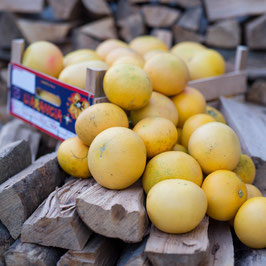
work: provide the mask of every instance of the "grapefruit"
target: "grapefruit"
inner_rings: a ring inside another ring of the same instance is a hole
[[[225,123],[226,125],[226,121],[224,117],[220,111],[213,107],[208,105],[206,105],[206,114],[208,114],[212,116],[217,122]]]
[[[143,140],[133,131],[127,128],[121,127],[114,127],[105,130],[98,135],[96,137],[91,144],[88,155],[88,164],[91,172],[95,180],[104,187],[111,189],[123,189],[131,185],[139,179],[144,171],[146,163],[146,149]]]
[[[260,190],[255,186],[251,184],[244,184],[246,185],[247,193],[247,199],[249,199],[255,197],[261,197],[263,196]]]

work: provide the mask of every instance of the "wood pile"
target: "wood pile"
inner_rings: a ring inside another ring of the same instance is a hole
[[[32,149],[26,140],[12,142],[0,150],[0,165],[13,164],[17,166],[3,174],[0,186],[0,265],[65,265],[138,265],[142,266],[153,265],[233,265],[264,265],[266,260],[266,249],[256,250],[248,248],[241,244],[230,228],[229,223],[211,220],[206,216],[195,230],[185,234],[175,235],[163,233],[149,223],[145,209],[145,193],[138,182],[125,190],[117,191],[103,188],[92,179],[79,179],[67,176],[59,167],[57,162],[56,153],[47,154],[32,162]],[[230,126],[235,130],[239,137],[243,152],[251,156],[255,163],[257,172],[254,184],[266,195],[266,183],[265,179],[266,167],[266,145],[265,141],[266,123],[266,108],[257,105],[240,103],[234,100],[221,97],[220,102],[220,108]],[[5,127],[0,132],[1,136],[7,135]],[[17,126],[14,130],[22,130]],[[39,143],[37,150],[41,147]]]

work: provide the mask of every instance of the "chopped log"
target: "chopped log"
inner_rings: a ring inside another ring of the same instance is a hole
[[[266,14],[255,19],[248,23],[246,27],[246,31],[247,45],[252,49],[265,49],[266,47],[266,41],[264,37],[266,34]]]
[[[56,265],[56,263],[59,259],[63,252],[59,249],[49,247],[45,247],[41,246],[35,244],[23,243],[18,239],[9,249],[5,254],[5,258],[6,266],[14,266],[19,265],[24,266],[28,265],[41,266],[47,266]]]
[[[122,38],[123,39],[128,42],[132,40],[134,38],[140,35],[144,35],[146,30],[145,27],[144,23],[143,18],[139,12],[134,14],[133,14],[123,19],[120,19],[117,23],[120,28],[119,33],[119,34]]]
[[[179,20],[178,23],[178,25],[186,29],[194,31],[198,31],[199,29],[201,16],[202,14],[202,7],[197,7],[195,8],[187,9],[183,14]]]
[[[196,33],[192,31],[187,30],[183,28],[178,25],[174,25],[173,27],[173,31],[174,39],[175,43],[186,41],[201,42],[205,41],[203,36]]]
[[[180,11],[176,9],[168,8],[170,7],[158,6],[147,5],[143,7],[142,8],[142,9],[144,16],[145,21],[148,26],[153,27],[167,27],[171,26],[176,22],[180,15]]]
[[[147,236],[142,242],[133,244],[128,244],[123,250],[120,258],[119,259],[117,263],[117,266],[150,266],[151,264],[144,252],[148,238]]]
[[[220,109],[224,115],[229,126],[233,128],[237,135],[240,141],[242,149],[242,152],[251,156],[256,166],[256,176],[254,184],[261,190],[264,196],[266,196],[266,181],[265,177],[266,169],[266,144],[265,140],[266,124],[266,107],[262,107],[258,106],[243,104],[230,99],[227,99],[221,96],[220,101],[221,105]]]
[[[78,195],[86,190],[96,182],[92,178],[88,179],[76,179],[76,178],[67,182],[65,185],[51,193],[48,197],[26,221],[22,228],[21,237],[21,241],[31,243],[47,246],[57,247],[65,249],[79,250],[83,249],[92,232],[88,229],[78,216],[75,205],[75,201]]]
[[[213,21],[214,20],[236,17],[248,15],[253,15],[262,14],[266,12],[266,1],[257,0],[253,0],[252,3],[248,0],[233,0],[235,1],[227,0],[204,0],[205,6],[207,13],[209,19]]]
[[[16,24],[15,16],[13,14],[9,13],[0,13],[0,37],[1,35],[0,42],[0,48],[10,48],[11,43],[13,39],[22,38],[22,35],[19,29]],[[1,2],[0,4],[1,6]]]
[[[0,149],[0,185],[4,182],[9,178],[13,176],[24,169],[31,164],[32,160],[31,152],[30,148],[29,143],[24,140],[20,140],[12,143],[5,146]]]
[[[76,251],[70,250],[65,254],[61,258],[58,262],[56,266],[77,266],[84,265],[99,266],[97,265],[105,266],[114,265],[118,257],[119,253],[119,248],[117,245],[115,240],[106,238],[102,236],[98,235],[94,235],[92,239],[88,241],[87,245],[80,251]]]
[[[159,0],[156,2],[159,2],[163,4],[173,4],[178,5],[184,8],[189,8],[196,7],[201,5],[201,1],[199,0]],[[149,0],[129,0],[131,4],[132,3],[135,4],[144,3],[148,3],[153,1]]]
[[[252,83],[251,87],[248,89],[247,96],[247,100],[249,101],[256,102],[261,104],[266,105],[266,81],[262,79],[259,79]]]
[[[209,242],[208,237],[208,229],[209,219],[206,215],[201,222],[195,229],[190,232],[183,234],[168,234],[158,230],[154,226],[152,227],[148,241],[146,245],[145,252],[153,265],[158,266],[165,266],[169,265],[174,266],[199,265],[203,258],[207,254]]]
[[[13,12],[24,13],[39,13],[43,10],[44,6],[44,0],[1,0],[0,3],[0,10],[3,11]]]
[[[206,40],[206,44],[216,47],[225,48],[234,48],[238,45],[240,44],[240,33],[241,35],[240,28],[238,22],[234,19],[229,19],[222,21],[218,22],[213,25],[208,27],[207,31]]]
[[[240,241],[236,236],[234,240],[235,256],[235,265],[240,266],[259,266],[266,265],[266,249],[253,249],[246,246],[242,243]]]
[[[37,154],[41,136],[41,134],[36,130],[32,127],[21,121],[17,119],[14,119],[8,123],[3,126],[0,132],[0,147],[4,147],[3,146],[16,141],[18,140],[22,140],[22,139],[28,142],[30,146],[31,150],[32,157],[32,161],[34,161]]]
[[[98,184],[95,184],[77,198],[76,204],[78,213],[85,224],[96,233],[103,235],[107,237],[118,238],[126,242],[138,242],[142,240],[147,230],[148,222],[146,211],[144,207],[144,194],[143,189],[139,184],[135,184],[124,190],[109,190],[102,187]]]
[[[87,35],[100,40],[105,40],[111,38],[117,38],[116,27],[115,29],[114,19],[110,17],[102,19],[86,24],[78,29],[80,30],[80,32]]]
[[[30,43],[37,41],[44,40],[55,42],[61,42],[65,41],[67,35],[71,28],[75,26],[76,24],[77,23],[69,22],[49,22],[40,20],[24,19],[21,18],[17,20],[18,26],[27,41]]]
[[[209,230],[208,229],[209,241],[210,242],[208,252],[204,258],[201,264],[203,266],[234,266],[234,249],[232,237],[230,229],[228,222],[223,222],[217,221],[210,219]]]
[[[4,254],[7,249],[13,244],[14,240],[13,240],[5,226],[0,222],[0,265],[2,266],[6,265],[4,263]]]
[[[111,11],[106,1],[104,0],[82,0],[82,2],[84,6],[89,12],[91,15],[98,16],[111,15]]]
[[[170,30],[162,29],[155,29],[152,31],[152,35],[156,36],[158,38],[166,44],[169,49],[172,47],[173,37],[173,35],[171,31]]]
[[[80,7],[81,9],[80,0],[48,0],[49,5],[51,6],[54,12],[56,18],[61,19],[67,20],[75,18],[79,15]]]
[[[260,78],[266,79],[266,68],[249,68],[247,69],[248,73],[248,79],[251,80],[261,79]]]
[[[75,50],[76,49],[82,49],[86,48],[87,49],[91,49],[95,50],[96,48],[100,43],[101,42],[91,37],[86,34],[82,33],[79,29],[75,29],[72,35],[72,42]]]
[[[1,134],[1,129],[3,125],[4,125],[13,119],[13,117],[9,114],[7,110],[7,106],[5,105],[1,106],[0,104],[0,136]]]
[[[34,163],[19,173],[0,185],[0,219],[7,228],[14,239],[17,239],[21,232],[22,226],[24,222],[50,193],[54,190],[56,186],[60,186],[63,182],[66,175],[59,167],[57,160],[57,153],[52,153],[44,156],[35,161]]]
[[[138,6],[130,4],[129,1],[130,0],[119,0],[117,3],[117,5],[115,15],[117,21],[121,20],[139,12],[140,8]]]

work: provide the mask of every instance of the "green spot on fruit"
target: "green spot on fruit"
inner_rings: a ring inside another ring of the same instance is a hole
[[[239,190],[238,193],[239,197],[242,198],[244,194],[242,190]]]
[[[105,143],[100,149],[101,153],[100,154],[100,158],[102,158],[102,155],[103,153],[106,149]]]

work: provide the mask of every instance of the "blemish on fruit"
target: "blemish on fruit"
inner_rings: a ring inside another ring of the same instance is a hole
[[[241,190],[240,191],[239,189],[238,194],[241,199],[244,195],[243,191]]]

